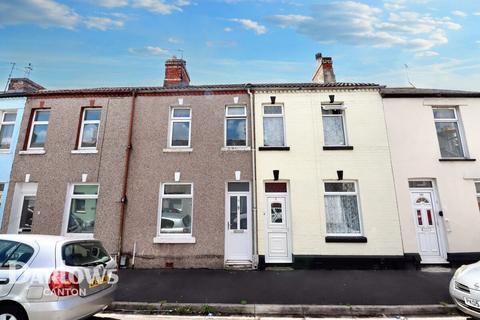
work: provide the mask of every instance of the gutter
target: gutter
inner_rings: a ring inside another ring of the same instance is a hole
[[[127,196],[128,178],[129,172],[130,160],[132,149],[133,128],[134,124],[134,119],[136,104],[137,91],[134,89],[132,92],[131,110],[130,115],[128,134],[128,139],[126,151],[126,157],[124,169],[124,173],[122,195],[121,202],[120,219],[118,241],[117,247],[118,249],[118,256],[119,262],[123,251],[123,237],[125,221],[126,208],[128,201]]]
[[[257,238],[258,234],[257,217],[257,198],[256,185],[257,181],[256,170],[256,151],[255,118],[254,104],[255,102],[254,92],[251,91],[252,85],[247,83],[247,92],[250,98],[250,105],[251,139],[251,145],[252,153],[251,151],[252,171],[252,213],[253,235],[253,248],[252,267],[257,270],[258,266],[258,251]]]

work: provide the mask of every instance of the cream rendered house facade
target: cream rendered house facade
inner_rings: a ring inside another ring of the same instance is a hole
[[[480,93],[456,91],[406,88],[381,89],[390,144],[405,256],[412,255],[423,263],[460,263],[480,259],[480,209],[480,145],[477,140],[480,135]]]
[[[353,264],[357,261],[376,263],[404,260],[399,218],[398,216],[389,146],[379,86],[374,84],[348,84],[322,81],[322,73],[332,78],[331,61],[327,60],[327,70],[321,70],[325,58],[316,56],[319,63],[313,83],[255,85],[255,111],[257,218],[258,251],[260,264],[292,263],[314,265],[324,265],[331,261],[346,260]]]

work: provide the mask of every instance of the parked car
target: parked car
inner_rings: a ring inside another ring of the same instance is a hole
[[[465,313],[476,318],[480,318],[480,261],[476,263],[468,265],[464,265],[457,269],[450,283],[450,295],[459,309]]]
[[[112,259],[104,248],[100,241],[92,240],[75,239],[57,236],[37,235],[0,235],[0,319],[17,320],[62,320],[79,319],[87,317],[105,309],[112,301],[118,278],[116,268],[116,262]]]

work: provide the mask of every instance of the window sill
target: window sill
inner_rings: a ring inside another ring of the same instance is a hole
[[[192,152],[193,150],[193,148],[164,148],[163,151],[164,153],[168,153],[183,152]]]
[[[459,161],[463,161],[472,162],[477,160],[474,158],[440,158],[439,161],[442,162],[446,162]]]
[[[263,147],[259,147],[259,151],[290,151],[290,147],[286,146],[261,146]]]
[[[236,147],[230,146],[226,146],[221,148],[221,151],[251,151],[251,148],[247,146],[240,146]]]
[[[163,236],[158,236],[153,238],[153,243],[162,244],[162,243],[169,244],[167,243],[176,244],[174,243],[180,244],[184,243],[185,244],[192,243],[196,243],[196,238],[190,235],[161,235]]]
[[[10,154],[11,152],[11,150],[9,149],[1,149],[0,152],[0,154]]]
[[[46,153],[47,152],[43,149],[41,150],[25,150],[19,151],[19,154],[22,155],[42,155]]]
[[[363,236],[326,236],[324,240],[328,243],[367,243],[367,238]]]
[[[352,146],[323,146],[323,150],[352,150],[355,148]]]
[[[72,154],[97,154],[98,152],[98,150],[94,149],[90,150],[86,149],[80,149],[76,150],[72,150],[71,153]]]

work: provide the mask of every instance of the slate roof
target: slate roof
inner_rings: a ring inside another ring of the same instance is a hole
[[[455,90],[433,89],[420,88],[406,87],[393,87],[391,88],[385,87],[380,89],[380,94],[385,98],[401,98],[432,97],[473,97],[480,97],[480,92],[470,91]]]

